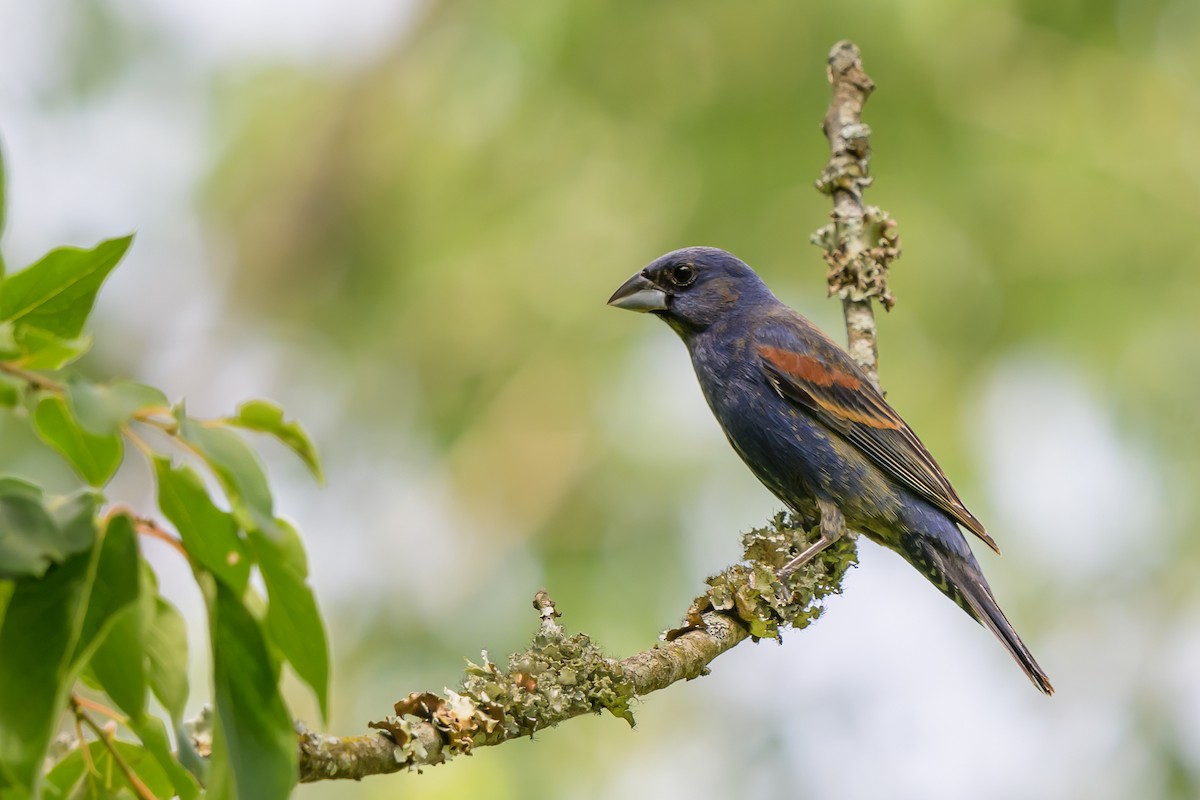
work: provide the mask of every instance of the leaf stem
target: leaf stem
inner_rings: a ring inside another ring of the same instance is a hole
[[[75,714],[74,725],[76,736],[85,765],[86,769],[89,774],[99,776],[92,758],[89,745],[83,734],[81,723],[78,714]]]
[[[128,425],[124,425],[121,429],[122,433],[126,436],[133,445],[139,449],[148,460],[152,459],[154,455],[154,451],[147,442]]]
[[[180,540],[161,527],[155,520],[140,515],[132,508],[123,504],[119,503],[110,506],[104,515],[105,525],[114,516],[124,514],[134,521],[137,532],[142,535],[161,541],[171,546],[186,559],[190,560],[190,556]],[[92,709],[105,713],[103,706],[98,705]]]
[[[77,694],[72,695],[73,702],[82,708],[97,712],[119,723],[124,724],[128,722],[128,718],[119,712],[103,704]]]
[[[179,425],[172,417],[168,422],[160,417],[165,416],[170,417],[170,408],[152,407],[139,410],[133,414],[132,419],[160,430],[172,436],[177,436]]]
[[[141,519],[137,519],[137,529],[139,533],[146,536],[163,542],[171,546],[177,551],[186,559],[191,559],[181,541],[168,533],[151,520]]]
[[[85,711],[78,696],[73,695],[71,699],[71,705],[76,716],[77,722],[81,722],[95,734],[108,750],[114,762],[124,775],[132,788],[141,800],[158,800],[155,796],[120,754],[109,735]]]
[[[0,362],[0,371],[10,375],[37,388],[61,394],[65,391],[62,384],[50,378],[21,368],[7,362]]]

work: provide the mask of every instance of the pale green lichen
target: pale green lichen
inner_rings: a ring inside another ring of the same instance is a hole
[[[510,657],[507,670],[502,670],[483,652],[483,664],[469,663],[461,691],[475,700],[488,719],[477,736],[507,738],[528,735],[579,714],[607,710],[632,724],[633,718],[629,708],[633,693],[631,685],[625,680],[619,663],[606,657],[586,634],[564,635],[560,630],[548,632],[544,626],[527,650]]]
[[[845,536],[786,579],[781,580],[775,573],[805,546],[815,541],[819,535],[815,525],[807,525],[799,515],[780,513],[766,526],[754,529],[743,535],[744,561],[707,580],[710,590],[697,600],[689,612],[689,622],[710,609],[731,613],[744,623],[753,637],[781,639],[780,628],[789,626],[797,630],[806,627],[819,617],[823,610],[822,600],[832,594],[839,594],[845,571],[857,563],[856,544],[852,536]]]
[[[633,717],[629,707],[634,696],[632,684],[625,679],[620,663],[606,657],[585,633],[568,636],[555,621],[557,615],[549,598],[539,592],[542,626],[528,649],[510,656],[506,669],[501,669],[484,650],[481,664],[468,661],[463,682],[457,691],[447,689],[444,697],[431,693],[414,693],[396,703],[396,716],[370,725],[387,732],[411,764],[425,760],[411,748],[419,745],[411,720],[433,724],[446,746],[439,755],[442,759],[471,752],[472,748],[534,733],[580,714],[607,711],[633,724]]]
[[[861,219],[854,217],[842,218],[817,230],[811,237],[812,243],[822,248],[828,268],[827,279],[830,295],[861,302],[875,297],[887,310],[891,309],[895,302],[888,286],[888,272],[892,264],[901,254],[901,246],[896,223],[886,212],[874,206],[866,206]]]
[[[386,732],[397,747],[398,764],[417,765],[468,753],[475,747],[531,734],[578,715],[606,711],[633,724],[630,706],[635,696],[634,683],[622,663],[606,657],[585,633],[568,635],[556,621],[558,614],[548,596],[540,591],[533,604],[541,613],[541,625],[529,648],[511,656],[503,669],[483,651],[481,664],[468,661],[464,678],[457,691],[413,693],[395,704],[395,716],[370,725]],[[804,628],[821,614],[823,598],[839,592],[845,571],[857,562],[854,537],[846,536],[783,581],[776,572],[819,534],[811,516],[779,513],[768,525],[743,535],[744,561],[707,580],[709,591],[694,602],[684,627],[664,635],[671,640],[690,631],[705,630],[704,612],[717,611],[738,619],[754,638],[779,638],[782,627]],[[428,754],[420,732],[433,736],[438,748],[435,759]],[[704,673],[708,657],[688,675]]]

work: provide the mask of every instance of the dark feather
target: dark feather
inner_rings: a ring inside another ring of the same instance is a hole
[[[934,504],[976,535],[999,554],[999,548],[982,524],[965,506],[937,463],[912,430],[892,408],[845,353],[819,331],[797,316],[786,321],[807,327],[807,344],[801,344],[798,333],[778,324],[769,327],[756,348],[765,375],[777,392],[854,445],[888,475]]]
[[[992,632],[1002,643],[1038,689],[1048,695],[1053,695],[1054,689],[1048,677],[1016,632],[996,601],[974,559],[967,559],[942,550],[935,542],[925,537],[910,535],[905,537],[898,549],[902,556],[924,575],[938,588],[971,616]]]

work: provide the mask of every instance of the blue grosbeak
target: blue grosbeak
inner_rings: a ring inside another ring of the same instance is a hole
[[[993,549],[1000,552],[980,521],[967,509],[927,449],[844,350],[809,321],[779,301],[748,265],[721,249],[693,247],[666,254],[629,279],[611,296],[610,306],[658,315],[682,338],[689,351],[703,394],[733,447],[759,480],[793,510],[814,501],[820,516],[820,538],[779,571],[784,578],[852,528],[899,554],[969,615],[994,633],[1041,692],[1052,694],[1050,682],[999,607],[959,526],[971,531]]]

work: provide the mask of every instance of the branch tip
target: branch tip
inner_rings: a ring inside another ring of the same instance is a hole
[[[859,48],[850,41],[844,39],[833,46],[828,57],[827,76],[831,86],[831,101],[821,126],[829,142],[830,157],[815,185],[819,190],[831,196],[833,201],[832,222],[813,233],[812,242],[825,250],[829,295],[842,298],[847,330],[848,352],[878,388],[878,356],[875,321],[870,299],[876,298],[888,311],[895,303],[887,284],[888,269],[901,252],[896,224],[883,210],[863,204],[863,191],[873,183],[869,174],[871,129],[861,119],[862,110],[875,85],[863,68]]]
[[[563,635],[563,628],[557,624],[555,620],[563,615],[557,610],[554,602],[544,588],[534,593],[533,606],[539,613],[541,620],[540,631],[542,635],[557,637]]]

